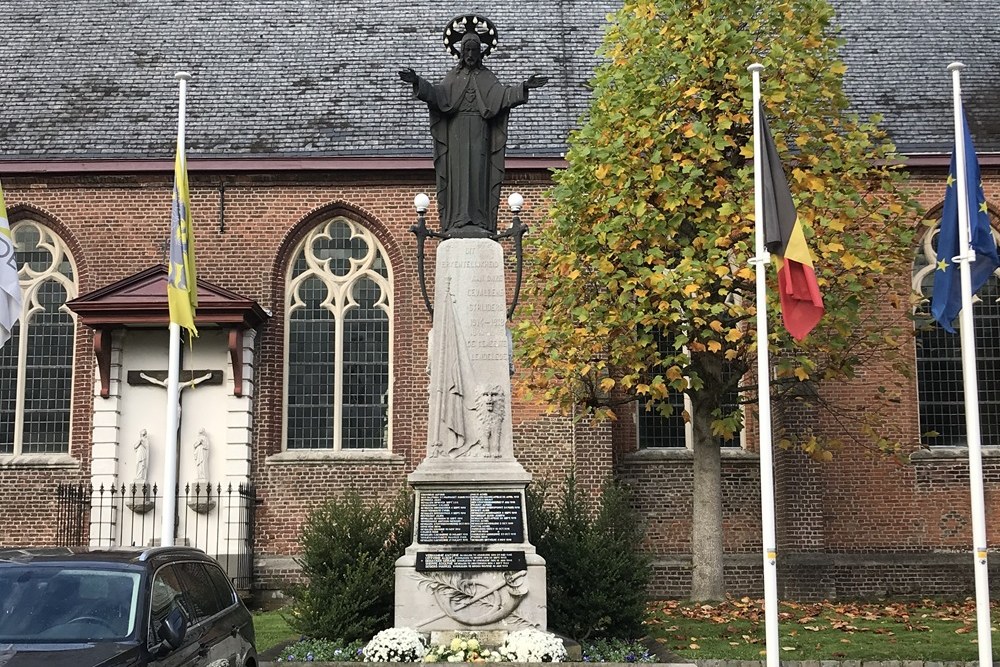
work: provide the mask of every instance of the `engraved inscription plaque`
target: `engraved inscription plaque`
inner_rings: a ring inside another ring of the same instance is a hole
[[[421,494],[418,522],[418,542],[423,543],[515,543],[524,542],[523,518],[520,493],[490,493],[432,492]]]
[[[415,567],[417,571],[446,571],[450,570],[501,571],[527,570],[525,554],[522,550],[514,552],[417,552],[416,557],[416,563]]]

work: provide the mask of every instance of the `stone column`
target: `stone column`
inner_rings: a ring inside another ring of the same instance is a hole
[[[508,342],[506,332],[506,296],[502,247],[491,239],[448,239],[438,246],[434,314],[429,353],[430,382],[427,456],[409,477],[416,498],[414,541],[397,563],[395,625],[425,632],[463,630],[503,631],[531,627],[546,628],[545,566],[527,537],[524,491],[531,478],[513,455]]]

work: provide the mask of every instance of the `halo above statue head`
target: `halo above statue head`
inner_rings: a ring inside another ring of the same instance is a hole
[[[443,42],[448,52],[457,57],[461,54],[460,42],[465,35],[472,33],[479,37],[482,45],[482,56],[488,55],[498,44],[498,34],[494,24],[486,17],[474,14],[467,14],[456,17],[446,24],[443,34]]]

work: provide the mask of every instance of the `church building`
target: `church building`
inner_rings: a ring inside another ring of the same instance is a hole
[[[429,317],[418,271],[415,196],[435,193],[434,149],[426,107],[398,73],[406,68],[437,82],[455,63],[442,44],[442,30],[453,17],[480,10],[496,26],[499,41],[485,62],[503,84],[548,77],[510,116],[497,230],[509,228],[515,215],[531,229],[546,225],[547,192],[590,99],[590,80],[613,0],[573,0],[469,6],[452,1],[399,3],[296,0],[167,3],[150,0],[4,2],[4,39],[0,41],[0,173],[24,297],[20,322],[0,354],[0,544],[10,546],[155,544],[160,534],[168,356],[167,259],[178,107],[176,72],[188,71],[186,141],[198,280],[197,337],[182,346],[178,481],[178,537],[219,557],[241,588],[266,600],[295,578],[299,533],[311,508],[350,488],[371,499],[393,498],[426,454]],[[831,462],[816,463],[795,448],[777,453],[775,469],[780,590],[786,598],[968,594],[973,590],[969,488],[958,339],[917,319],[910,357],[914,374],[887,424],[915,452],[904,465],[849,447]],[[954,131],[948,63],[962,60],[965,109],[976,145],[995,236],[1000,228],[1000,65],[994,3],[984,0],[948,4],[835,0],[847,92],[860,115],[881,114],[926,210],[909,281],[925,297],[933,271],[935,224],[943,202]],[[516,367],[511,408],[515,455],[534,479],[558,483],[572,470],[584,488],[595,489],[611,474],[628,482],[646,526],[654,567],[651,597],[685,597],[690,585],[692,458],[683,417],[646,419],[635,409],[613,426],[546,413],[546,406],[518,397]],[[754,596],[762,591],[759,457],[752,433],[722,451],[727,590]],[[1000,509],[1000,282],[994,275],[976,305],[987,518]],[[848,411],[863,409],[885,370],[874,368],[824,392]],[[1000,525],[988,524],[988,543],[1000,543]],[[505,202],[516,191],[525,203],[516,213]],[[437,230],[440,219],[432,203],[426,225]],[[821,422],[830,433],[857,425]]]

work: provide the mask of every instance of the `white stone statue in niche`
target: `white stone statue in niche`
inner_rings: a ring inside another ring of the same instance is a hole
[[[205,428],[200,428],[198,437],[193,444],[193,454],[196,472],[196,479],[200,482],[204,482],[208,480],[208,463],[210,443]]]
[[[134,444],[135,456],[135,474],[134,481],[138,486],[146,483],[148,471],[148,459],[149,451],[147,429],[141,429],[139,433],[139,440]]]

